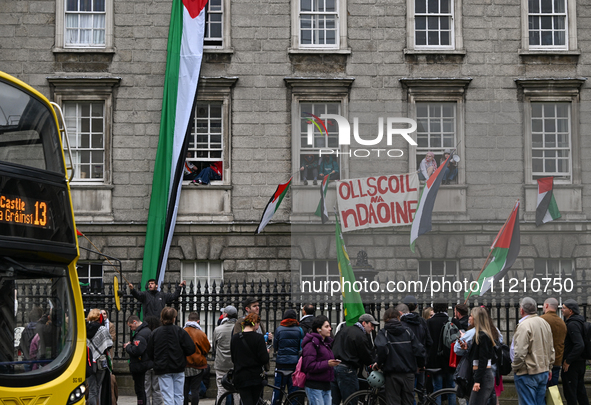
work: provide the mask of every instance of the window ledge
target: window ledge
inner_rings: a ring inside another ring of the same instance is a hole
[[[231,185],[216,184],[204,185],[195,186],[188,182],[183,181],[182,185],[183,189],[193,189],[197,190],[201,189],[208,190],[232,190],[233,186]]]
[[[73,182],[69,184],[72,189],[83,189],[104,190],[111,190],[115,188],[115,186],[113,185],[108,184],[90,183],[77,183]]]
[[[342,49],[328,48],[288,48],[288,54],[342,54],[347,55],[352,53],[351,48]]]
[[[232,48],[223,49],[221,48],[204,48],[203,51],[204,53],[211,54],[234,54],[234,49]]]
[[[524,50],[520,49],[517,53],[521,56],[578,56],[582,53],[580,49],[574,50],[566,50],[552,49],[546,50],[540,49],[528,50]]]
[[[405,48],[403,51],[405,55],[466,55],[466,50],[464,49],[457,50],[449,49],[413,49]]]
[[[92,54],[96,53],[109,54],[115,54],[116,52],[115,48],[62,48],[56,47],[52,50],[54,54],[56,53],[75,53]]]

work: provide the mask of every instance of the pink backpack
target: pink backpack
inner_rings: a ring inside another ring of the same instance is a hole
[[[302,366],[302,357],[300,357],[297,364],[296,368],[293,374],[292,375],[292,381],[294,386],[298,387],[303,389],[305,386],[306,378],[306,374],[301,370]]]

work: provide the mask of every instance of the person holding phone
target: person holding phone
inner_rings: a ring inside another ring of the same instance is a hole
[[[301,369],[306,375],[305,391],[311,405],[331,405],[332,400],[331,393],[331,382],[334,378],[334,367],[340,364],[340,360],[335,360],[332,350],[332,346],[333,340],[330,335],[332,329],[328,317],[321,315],[314,319],[310,332],[305,335],[302,344],[303,352]]]

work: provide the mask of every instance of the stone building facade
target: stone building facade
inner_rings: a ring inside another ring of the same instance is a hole
[[[517,199],[521,199],[521,251],[512,276],[551,277],[561,273],[576,280],[571,295],[586,301],[587,294],[581,288],[591,260],[591,179],[590,98],[586,77],[591,74],[591,12],[584,0],[241,0],[210,0],[206,41],[191,148],[197,166],[223,160],[223,179],[208,186],[183,185],[177,224],[168,261],[167,280],[207,281],[234,280],[331,280],[335,277],[334,226],[313,227],[321,221],[313,215],[319,196],[318,187],[300,177],[301,156],[324,147],[338,148],[341,179],[416,171],[427,150],[435,152],[438,164],[444,150],[458,145],[458,177],[440,189],[433,218],[433,230],[418,240],[416,254],[409,251],[409,225],[345,235],[351,257],[363,249],[381,281],[393,274],[399,279],[412,280],[438,276],[461,279],[477,276],[493,240]],[[106,254],[120,259],[127,278],[139,283],[155,155],[158,142],[171,1],[153,0],[147,2],[103,0],[0,1],[0,69],[32,85],[64,108],[78,170],[72,189],[77,226]],[[416,147],[397,136],[379,148],[402,150],[402,157],[354,155],[364,145],[335,146],[335,123],[328,123],[328,137],[316,131],[313,146],[305,143],[308,114],[334,113],[359,122],[360,133],[369,140],[377,135],[379,117],[411,117],[419,123]],[[538,228],[534,225],[537,193],[536,177],[556,176],[554,192],[563,218]],[[290,193],[262,235],[253,235],[265,206],[278,184],[295,174]],[[109,279],[114,273],[95,256],[81,251],[81,275],[94,283]],[[305,246],[292,246],[292,226],[314,224]],[[335,188],[330,185],[327,206],[334,206]],[[522,288],[505,298],[516,299],[524,295]]]

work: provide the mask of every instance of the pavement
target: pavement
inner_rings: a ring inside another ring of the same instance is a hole
[[[137,405],[137,400],[135,396],[119,396],[117,403],[117,405]],[[215,398],[204,398],[199,401],[199,405],[215,405]]]

